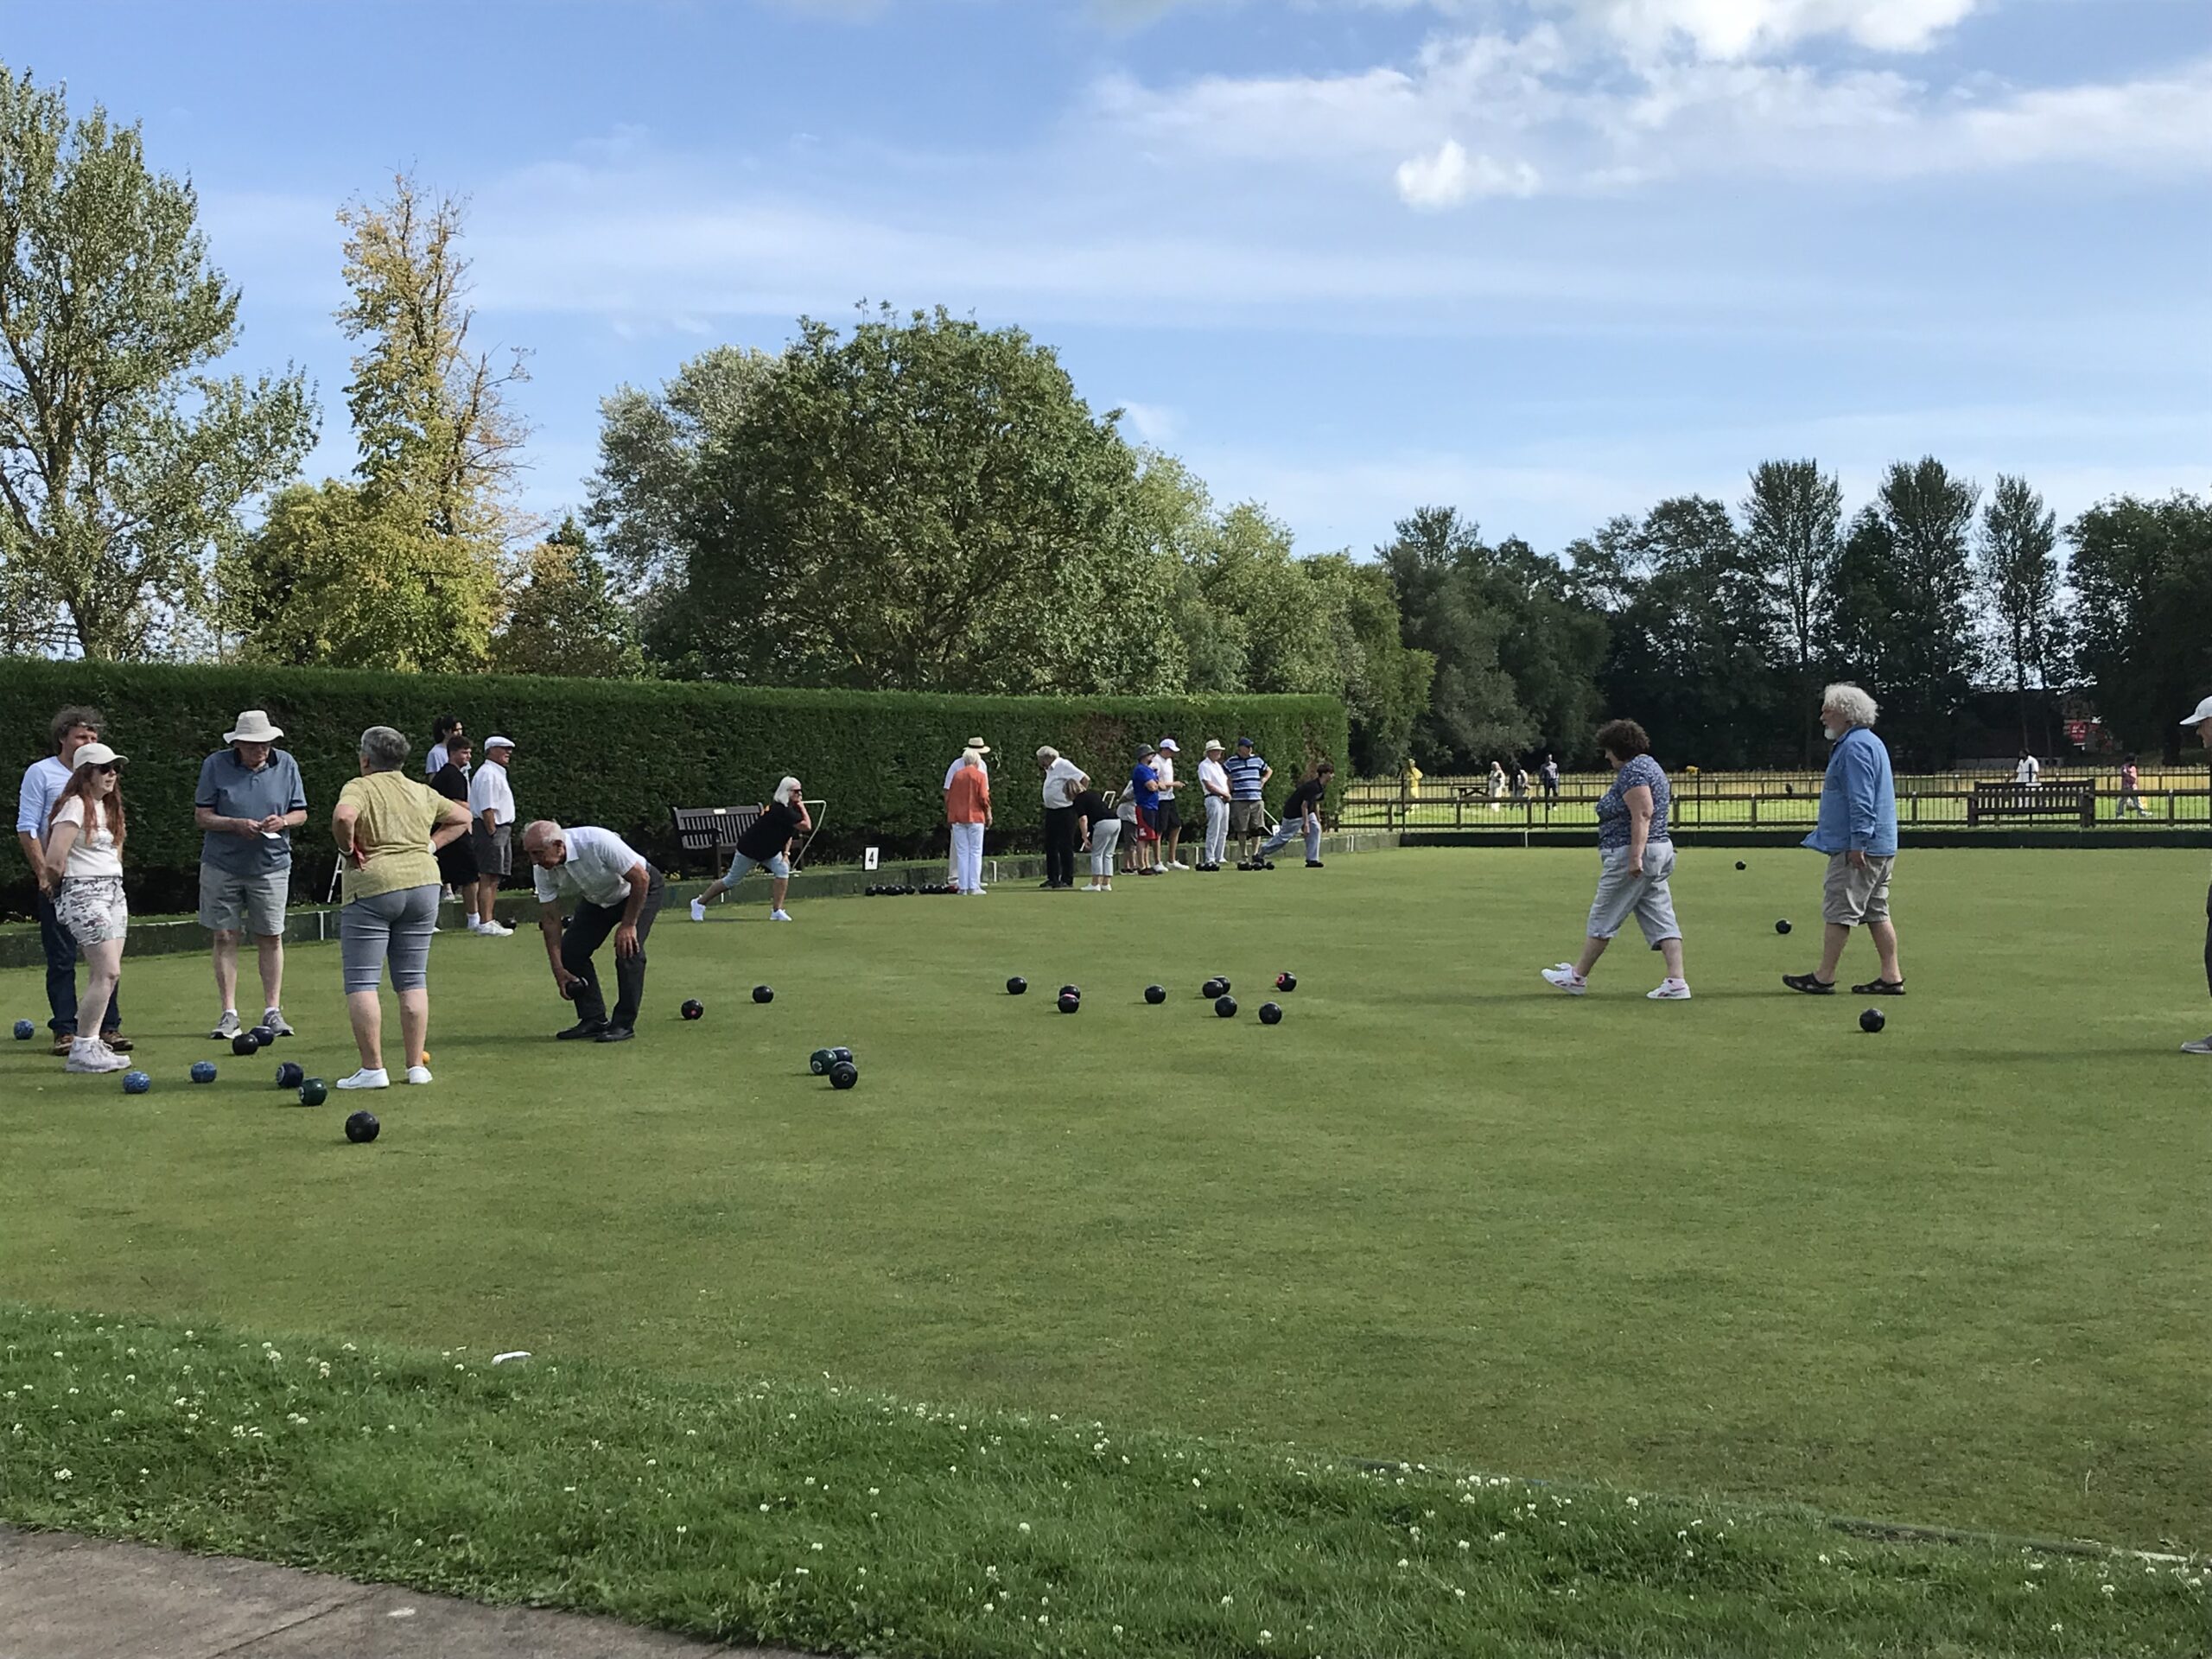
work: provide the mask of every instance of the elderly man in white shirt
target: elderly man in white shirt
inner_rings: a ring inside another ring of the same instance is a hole
[[[1198,777],[1204,800],[1205,820],[1204,842],[1200,860],[1196,868],[1202,871],[1219,871],[1225,855],[1230,817],[1230,787],[1223,761],[1225,750],[1220,740],[1209,740],[1205,746]]]
[[[507,772],[515,747],[512,740],[496,734],[486,741],[485,760],[468,781],[468,804],[473,822],[471,845],[479,872],[475,914],[469,918],[469,931],[488,937],[505,937],[514,931],[496,920],[495,906],[502,879],[511,872],[511,837],[518,810]]]
[[[1049,745],[1038,749],[1035,759],[1043,776],[1042,798],[1046,878],[1040,885],[1045,890],[1072,890],[1074,887],[1074,859],[1080,836],[1074,801],[1076,794],[1089,785],[1089,779],[1076,764]]]
[[[595,826],[565,829],[550,819],[531,823],[523,834],[523,849],[532,865],[542,934],[556,988],[576,1006],[578,1022],[556,1034],[559,1039],[620,1042],[632,1039],[645,984],[645,943],[663,901],[664,876],[615,833]],[[618,996],[610,1018],[591,958],[611,932],[614,938]],[[563,930],[563,897],[575,899],[575,912]]]
[[[1157,789],[1159,799],[1154,826],[1161,840],[1161,868],[1181,871],[1192,868],[1179,861],[1179,849],[1182,823],[1176,800],[1175,766],[1180,747],[1173,737],[1164,737],[1160,742],[1158,753],[1152,764],[1158,778]]]

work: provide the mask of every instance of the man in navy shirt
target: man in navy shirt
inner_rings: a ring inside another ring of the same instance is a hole
[[[1255,860],[1255,849],[1264,830],[1263,786],[1272,776],[1271,767],[1257,754],[1253,739],[1243,735],[1236,740],[1236,755],[1224,764],[1230,786],[1230,832],[1239,840],[1242,856],[1239,868],[1247,868]]]

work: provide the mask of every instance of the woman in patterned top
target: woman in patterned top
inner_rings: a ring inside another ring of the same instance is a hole
[[[1602,872],[1587,922],[1587,938],[1579,960],[1543,970],[1542,978],[1570,996],[1586,994],[1589,972],[1632,912],[1647,942],[1663,955],[1667,977],[1647,996],[1652,1000],[1689,1000],[1691,993],[1683,975],[1682,944],[1668,886],[1675,856],[1669,830],[1669,785],[1665,772],[1649,755],[1649,739],[1634,721],[1615,720],[1599,729],[1597,741],[1617,779],[1597,806]]]

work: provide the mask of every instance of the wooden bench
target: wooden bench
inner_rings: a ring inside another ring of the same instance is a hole
[[[688,855],[710,853],[725,863],[740,837],[760,817],[760,807],[749,804],[737,807],[671,808],[676,838],[682,851]]]
[[[1970,828],[1986,823],[2016,819],[2067,818],[2086,827],[2094,825],[2096,792],[2094,784],[2065,780],[2031,785],[2012,783],[1974,785],[1968,795],[1966,820]]]

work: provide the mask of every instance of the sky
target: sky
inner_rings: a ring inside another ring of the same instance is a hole
[[[2064,518],[2112,493],[2212,489],[2212,3],[2198,0],[541,0],[0,3],[0,60],[143,125],[151,162],[195,183],[213,260],[244,294],[236,368],[307,367],[325,410],[314,475],[349,471],[337,206],[385,188],[396,168],[467,200],[478,340],[530,352],[528,505],[551,515],[578,506],[594,463],[600,399],[623,384],[653,387],[713,343],[779,347],[801,315],[843,321],[864,300],[1018,326],[1057,350],[1088,403],[1194,467],[1222,505],[1255,499],[1291,526],[1300,550],[1371,550],[1414,508],[1440,504],[1552,551],[1612,516],[1694,491],[1735,501],[1762,458],[1815,456],[1862,502],[1887,461],[1933,454],[1987,486],[1999,472],[2024,474]]]

